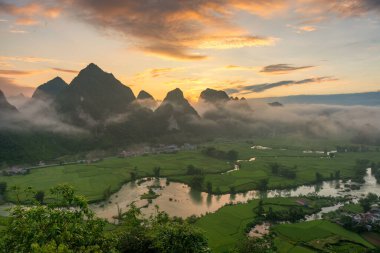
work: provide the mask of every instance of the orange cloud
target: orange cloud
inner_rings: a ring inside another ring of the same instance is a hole
[[[269,36],[259,36],[251,34],[234,22],[235,15],[241,11],[260,16],[267,16],[285,9],[287,5],[284,1],[274,0],[224,0],[190,1],[169,0],[161,1],[138,1],[134,0],[114,1],[88,0],[66,0],[66,9],[76,14],[77,18],[100,28],[119,32],[130,40],[134,38],[136,47],[148,54],[156,55],[165,58],[180,60],[202,60],[208,58],[203,49],[215,49],[222,50],[237,48],[263,46],[275,45],[276,39]]]
[[[14,70],[4,70],[0,69],[0,75],[12,75],[10,76],[17,75],[28,75],[35,74],[41,71],[30,71]]]
[[[153,69],[148,69],[136,74],[135,77],[137,79],[152,78],[156,78],[164,76],[166,76],[169,74],[181,70],[178,68],[151,68]]]
[[[36,25],[40,23],[39,19],[44,18],[42,17],[49,18],[55,18],[59,16],[61,12],[61,8],[55,7],[46,6],[43,4],[38,2],[30,3],[24,5],[20,5],[0,2],[0,12],[7,15],[14,16],[16,19],[15,25],[24,25],[29,26]]]

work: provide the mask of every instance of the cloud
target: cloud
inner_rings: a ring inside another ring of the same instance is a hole
[[[51,62],[56,62],[57,60],[46,58],[38,57],[20,56],[0,56],[0,61],[15,61],[31,63]]]
[[[87,0],[65,0],[66,10],[81,20],[102,30],[117,32],[126,37],[129,41],[134,40],[134,46],[145,53],[178,60],[200,60],[208,58],[202,50],[207,49],[217,49],[221,50],[257,46],[269,46],[274,45],[276,39],[271,37],[252,35],[240,26],[234,23],[235,15],[240,11],[264,17],[280,11],[287,7],[284,1],[274,0],[213,0],[205,1],[201,0],[185,1],[174,0],[156,1],[137,1],[133,0],[117,1]]]
[[[137,79],[152,78],[156,78],[164,76],[166,76],[169,74],[180,70],[180,68],[150,68],[152,69],[147,69],[142,72],[136,74],[135,77]]]
[[[323,77],[317,77],[305,79],[297,81],[291,80],[286,80],[272,83],[268,83],[251,85],[232,87],[225,90],[228,94],[240,93],[244,94],[255,93],[263,92],[267,90],[279,87],[285,86],[289,86],[307,84],[320,83],[334,81],[339,80],[335,78],[330,76],[325,76]]]
[[[20,86],[14,82],[14,79],[3,77],[0,76],[0,90],[2,90],[6,96],[14,96],[19,94],[22,93],[29,96],[30,95],[33,93],[35,88],[31,87]]]
[[[230,65],[228,65],[224,67],[224,69],[231,70],[244,70],[242,71],[248,70],[248,71],[252,70],[256,70],[257,68],[258,67],[246,66]]]
[[[40,71],[30,71],[14,70],[4,70],[0,69],[0,75],[29,75],[34,74],[38,72]]]
[[[23,34],[30,33],[28,31],[16,29],[12,29],[8,32],[16,34]]]
[[[58,17],[61,13],[61,9],[55,6],[51,6],[51,2],[45,1],[32,2],[22,5],[18,5],[13,3],[9,3],[2,0],[0,0],[0,13],[12,16],[16,18],[16,25],[29,26],[36,25],[40,23],[40,19],[45,18],[50,18],[50,19]]]
[[[276,64],[274,65],[269,65],[262,68],[261,73],[276,74],[287,74],[294,71],[312,68],[316,66],[295,66],[288,64]]]
[[[65,69],[61,68],[50,68],[53,70],[61,72],[70,73],[75,73],[75,74],[80,72],[76,70]]]
[[[344,18],[362,16],[372,12],[373,13],[380,13],[380,1],[376,0],[349,0],[345,1],[341,0],[298,0],[298,4],[296,8],[296,12],[303,20],[301,24],[307,25],[314,24],[330,19],[332,17]]]

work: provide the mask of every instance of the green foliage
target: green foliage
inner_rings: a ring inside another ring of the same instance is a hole
[[[193,189],[198,190],[202,190],[204,182],[204,176],[202,175],[196,175],[191,178],[190,185]]]
[[[368,193],[368,195],[366,197],[359,200],[359,203],[363,209],[364,212],[368,212],[370,209],[372,204],[376,204],[379,199],[379,198],[376,194],[372,193]]]
[[[48,252],[58,252],[62,253],[75,252],[115,252],[114,241],[103,234],[103,230],[105,223],[103,220],[94,217],[93,212],[89,209],[86,201],[83,197],[75,195],[73,188],[67,185],[60,185],[51,189],[51,194],[55,196],[55,201],[47,206],[43,206],[36,202],[34,206],[26,208],[19,206],[14,207],[11,211],[9,221],[0,241],[0,252],[15,253],[37,252],[41,253]]]
[[[6,191],[7,187],[7,183],[5,182],[0,182],[0,195],[4,195],[4,194]]]
[[[37,201],[41,204],[45,203],[44,202],[45,192],[43,191],[37,191],[35,195],[34,196],[35,200]]]
[[[192,253],[205,253],[210,252],[206,240],[200,230],[194,227],[181,219],[169,218],[164,212],[158,212],[156,216],[149,219],[143,218],[139,209],[132,205],[128,212],[124,214],[120,224],[122,228],[119,232],[119,250],[124,253],[135,252],[152,252],[173,253],[177,252]]]
[[[159,178],[160,177],[161,167],[156,166],[156,167],[153,168],[153,173],[156,178]]]
[[[238,243],[236,247],[233,251],[233,253],[252,253],[256,252],[259,253],[273,253],[277,252],[275,246],[274,246],[272,238],[245,238],[244,240]]]
[[[205,155],[215,158],[224,160],[235,161],[238,159],[238,152],[235,150],[231,150],[227,151],[227,152],[222,150],[218,150],[214,147],[208,147],[204,149],[203,148],[202,153]]]
[[[211,182],[209,181],[208,180],[206,184],[207,192],[208,193],[212,193],[212,191],[213,187]]]

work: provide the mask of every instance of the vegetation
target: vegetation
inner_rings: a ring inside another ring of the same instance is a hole
[[[36,202],[34,206],[24,208],[20,206],[16,206],[12,211],[6,227],[2,234],[0,241],[0,251],[13,253],[42,252],[115,252],[114,242],[110,237],[106,237],[103,233],[105,222],[95,217],[93,213],[89,208],[84,198],[79,196],[75,195],[72,187],[65,185],[61,185],[51,189],[51,194],[55,196],[55,202],[47,206],[43,206]]]
[[[9,201],[17,201],[15,193],[9,189],[14,186],[30,186],[37,190],[45,191],[45,201],[49,201],[51,196],[48,190],[52,187],[58,184],[67,183],[74,186],[79,194],[83,195],[92,202],[108,198],[111,194],[119,189],[121,185],[133,179],[133,173],[135,173],[136,178],[151,177],[155,176],[153,168],[160,167],[159,176],[171,179],[178,175],[186,175],[188,165],[193,164],[194,166],[204,168],[205,173],[220,173],[230,169],[229,165],[223,161],[205,156],[196,151],[186,151],[175,154],[166,154],[143,156],[133,157],[125,159],[117,158],[109,158],[96,163],[67,165],[48,167],[36,169],[32,169],[29,174],[25,175],[11,176],[0,176],[0,182],[5,182],[8,186],[6,195]],[[19,196],[25,198],[24,193]]]
[[[369,243],[359,235],[350,231],[349,231],[338,225],[324,220],[318,220],[316,221],[288,224],[284,224],[278,225],[273,228],[274,233],[276,234],[275,243],[279,253],[292,252],[319,252],[322,250],[328,250],[331,252],[365,252],[375,247]]]
[[[14,207],[9,218],[0,218],[0,252],[19,253],[35,252],[42,253],[60,252],[64,253],[85,252],[110,253],[115,252],[157,252],[170,253],[174,252],[197,253],[205,253],[210,252],[207,242],[201,231],[182,219],[171,218],[165,213],[157,211],[157,215],[149,218],[142,217],[139,209],[132,205],[126,213],[120,215],[120,224],[107,229],[105,221],[94,217],[93,213],[88,207],[86,200],[82,197],[75,194],[73,188],[67,185],[60,185],[51,189],[51,194],[55,197],[53,202],[46,206],[41,205],[36,200],[33,206],[26,208],[19,206]],[[31,192],[30,187],[26,191]]]
[[[222,208],[216,212],[199,218],[195,223],[196,226],[203,230],[211,249],[216,252],[225,252],[229,250],[234,250],[236,244],[242,242],[246,237],[246,233],[256,224],[263,220],[262,215],[268,213],[270,209],[275,212],[284,212],[292,208],[302,208],[304,214],[309,214],[317,212],[321,207],[333,204],[335,200],[328,198],[313,198],[275,198],[271,199],[253,200],[245,204],[229,205]],[[308,206],[302,206],[296,201],[302,200],[308,203]],[[262,211],[260,211],[260,201],[261,203]]]

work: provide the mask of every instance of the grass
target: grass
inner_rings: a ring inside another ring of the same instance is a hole
[[[373,161],[380,162],[380,152],[343,153],[337,154],[335,158],[321,158],[321,155],[315,156],[304,156],[301,151],[298,151],[298,156],[272,156],[273,153],[278,153],[278,150],[268,150],[264,151],[251,151],[250,157],[256,157],[256,160],[251,162],[246,161],[241,163],[241,167],[239,171],[235,171],[227,174],[210,175],[206,175],[205,182],[212,182],[214,192],[218,186],[222,192],[228,192],[231,186],[235,187],[236,191],[242,192],[257,188],[261,179],[269,179],[268,188],[272,189],[281,188],[287,188],[294,187],[305,184],[314,184],[316,179],[315,173],[320,172],[325,180],[329,180],[331,173],[335,174],[335,171],[340,170],[341,179],[355,178],[355,172],[353,169],[357,159],[367,159]],[[275,162],[291,168],[298,166],[295,170],[297,175],[295,179],[288,179],[283,177],[272,175],[269,165]],[[186,182],[190,180],[190,176],[175,176],[174,180]],[[254,152],[266,152],[268,156],[258,156]]]
[[[359,234],[349,231],[338,225],[325,220],[319,220],[315,221],[305,222],[290,224],[283,224],[275,226],[273,230],[276,235],[275,244],[277,247],[279,253],[296,252],[318,252],[323,249],[329,249],[333,252],[364,252],[369,249],[373,249],[374,246],[362,238]]]
[[[160,175],[163,177],[170,177],[176,175],[185,175],[188,164],[192,164],[197,167],[204,168],[206,173],[220,173],[230,169],[230,165],[223,161],[207,157],[196,151],[186,151],[173,154],[164,154],[134,157],[125,159],[121,158],[109,158],[97,163],[89,164],[81,164],[58,166],[36,169],[32,169],[30,173],[26,175],[10,176],[0,176],[0,181],[5,181],[8,185],[8,189],[15,185],[25,187],[31,186],[35,190],[42,190],[47,193],[50,188],[63,183],[67,183],[73,186],[77,191],[77,193],[86,196],[89,201],[95,201],[103,199],[103,192],[110,187],[110,192],[115,192],[120,188],[122,184],[131,180],[130,172],[135,172],[139,178],[149,176],[153,176],[153,168],[157,166],[161,167]],[[8,191],[7,196],[8,200],[15,201],[16,199],[15,194]]]
[[[333,141],[311,141],[308,147],[306,139],[300,144],[290,140],[281,139],[276,142],[271,139],[259,141],[252,142],[242,141],[216,141],[203,146],[213,146],[224,151],[234,149],[239,151],[239,159],[246,160],[254,156],[256,160],[251,162],[242,161],[240,170],[225,174],[220,174],[232,168],[230,163],[206,156],[199,151],[186,151],[173,154],[166,154],[143,156],[128,158],[109,158],[95,164],[81,164],[58,166],[36,169],[31,170],[30,174],[22,176],[0,177],[0,181],[6,181],[9,187],[16,185],[24,187],[31,186],[36,190],[47,190],[60,183],[68,183],[74,186],[79,193],[87,197],[91,202],[100,200],[106,197],[104,193],[108,188],[110,193],[117,191],[122,184],[131,180],[130,173],[134,172],[138,178],[153,176],[153,168],[157,166],[161,167],[160,177],[167,177],[171,180],[190,184],[193,176],[186,175],[187,166],[191,164],[204,170],[205,176],[204,182],[211,182],[213,193],[219,188],[222,193],[229,192],[232,186],[238,193],[258,188],[259,180],[268,179],[268,188],[272,189],[279,188],[290,188],[305,184],[311,184],[315,182],[315,173],[319,171],[325,179],[329,179],[331,174],[340,169],[341,179],[355,178],[353,167],[357,159],[368,159],[372,161],[380,162],[380,152],[344,153],[338,153],[334,159],[321,158],[322,154],[304,154],[302,150],[332,150],[335,145]],[[275,162],[282,164],[292,168],[296,166],[297,177],[293,179],[287,179],[283,177],[272,175],[268,164]],[[250,148],[254,145],[270,146],[272,150],[256,150]],[[7,196],[9,201],[16,201],[14,193],[8,192]],[[204,183],[203,191],[207,190]]]
[[[0,216],[0,232],[4,230],[5,230],[6,226],[6,225],[8,218],[4,217],[5,216]]]
[[[338,210],[340,210],[344,212],[352,213],[356,214],[359,213],[363,213],[364,211],[361,205],[360,204],[356,204],[350,203],[351,204],[347,204],[343,206]]]
[[[248,223],[249,223],[255,219],[256,215],[254,211],[258,206],[259,200],[253,200],[245,204],[241,204],[223,207],[216,212],[202,217],[195,223],[196,226],[203,230],[211,248],[216,252],[223,252],[234,247],[238,241],[242,240],[245,236],[245,229]],[[270,206],[274,211],[281,210],[287,210],[291,206],[299,206],[296,201],[300,198],[275,198],[271,199],[263,199],[264,210],[268,210]],[[321,206],[330,204],[332,203],[323,198],[314,201],[309,199],[309,208],[304,207],[306,212],[313,213]],[[303,198],[302,199],[307,200],[307,198]]]

